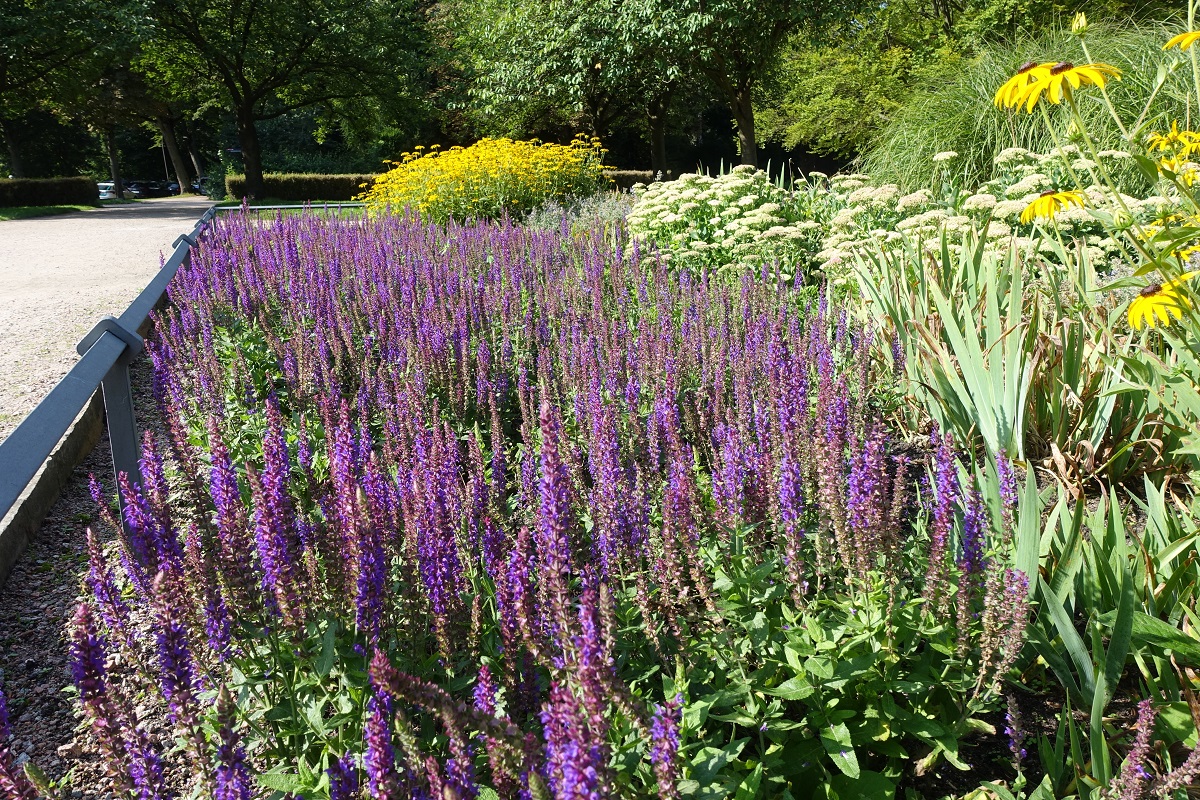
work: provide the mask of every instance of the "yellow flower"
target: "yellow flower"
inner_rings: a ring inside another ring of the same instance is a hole
[[[1163,47],[1164,50],[1177,47],[1182,51],[1185,51],[1194,45],[1200,38],[1200,31],[1189,31],[1177,35],[1171,38]]]
[[[1030,85],[1044,75],[1048,75],[1053,62],[1040,64],[1032,61],[1024,63],[1013,76],[1000,87],[994,98],[994,104],[998,107],[1016,108],[1020,105],[1021,99]]]
[[[1084,201],[1081,191],[1049,191],[1042,194],[1025,208],[1021,215],[1020,220],[1021,224],[1028,224],[1037,219],[1050,220],[1058,213],[1065,210],[1072,205],[1084,206]]]
[[[1071,32],[1079,36],[1082,36],[1086,34],[1088,29],[1088,22],[1084,12],[1078,12],[1073,19],[1071,26]]]
[[[1200,178],[1200,166],[1181,157],[1170,157],[1161,159],[1158,163],[1160,170],[1168,171],[1174,174],[1177,180],[1190,187]]]
[[[1044,95],[1052,104],[1059,104],[1069,91],[1092,84],[1103,89],[1109,76],[1119,79],[1121,74],[1117,68],[1104,64],[1089,64],[1076,66],[1069,62],[1060,62],[1051,66],[1048,71],[1026,87],[1019,99],[1014,103],[1014,107],[1023,104],[1027,112],[1032,112],[1033,108]]]
[[[1157,283],[1146,287],[1139,296],[1130,302],[1128,309],[1128,321],[1131,328],[1139,330],[1143,327],[1155,328],[1157,320],[1166,326],[1172,323],[1172,316],[1177,320],[1182,318],[1184,308],[1191,308],[1190,300],[1179,291],[1183,284],[1199,273],[1195,271],[1190,271],[1175,279],[1162,283]]]

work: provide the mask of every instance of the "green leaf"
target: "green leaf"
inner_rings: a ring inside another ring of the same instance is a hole
[[[692,776],[703,785],[710,784],[725,765],[739,756],[749,739],[745,737],[733,742],[723,748],[706,747],[702,749],[693,757],[692,766]]]
[[[258,775],[258,782],[266,788],[290,794],[295,794],[305,788],[305,783],[297,773],[269,772]]]
[[[739,786],[734,796],[734,800],[753,800],[758,797],[759,790],[763,775],[763,766],[760,762],[748,777]]]
[[[842,721],[823,730],[820,735],[821,742],[827,753],[842,773],[851,778],[858,778],[861,774],[857,757],[851,741],[851,736],[847,726]]]
[[[336,621],[331,621],[323,636],[320,655],[315,666],[315,671],[318,676],[325,677],[331,672],[336,653],[335,645],[338,628]]]
[[[777,687],[763,690],[764,693],[782,698],[786,700],[801,700],[810,696],[814,692],[814,687],[803,677],[795,677],[786,681]]]
[[[1158,166],[1155,162],[1146,156],[1133,154],[1135,164],[1144,177],[1153,185],[1159,181],[1160,177]]]
[[[891,800],[895,797],[897,788],[894,782],[880,773],[869,770],[862,770],[858,778],[851,778],[846,775],[834,775],[830,782],[830,787],[836,795],[839,800]]]
[[[1131,633],[1132,640],[1140,644],[1158,650],[1169,650],[1181,666],[1200,667],[1200,640],[1190,636],[1171,624],[1140,611],[1135,611],[1132,616]],[[1111,628],[1116,620],[1117,612],[1113,611],[1101,616],[1099,623]]]

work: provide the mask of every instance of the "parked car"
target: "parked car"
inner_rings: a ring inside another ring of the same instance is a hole
[[[99,200],[112,200],[119,199],[116,192],[114,182],[109,181],[107,182],[100,182],[97,184],[99,191]]]

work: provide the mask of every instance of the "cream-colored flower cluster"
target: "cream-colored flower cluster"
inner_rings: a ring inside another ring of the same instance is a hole
[[[815,193],[791,192],[772,182],[766,173],[744,165],[717,177],[699,174],[685,175],[674,181],[635,185],[633,191],[638,200],[626,221],[631,237],[631,247],[636,246],[644,253],[650,252],[678,266],[719,268],[752,267],[775,263],[788,275],[807,268],[826,227],[812,216],[811,201]],[[835,201],[835,196],[823,190],[819,194],[827,204]],[[886,203],[888,199],[881,195],[879,202]]]
[[[874,186],[866,175],[836,176],[830,181],[830,191],[837,199],[827,232],[815,257],[818,267],[833,277],[851,263],[856,253],[923,244],[928,247],[937,247],[945,233],[953,246],[960,244],[967,235],[982,237],[990,250],[1000,251],[1015,248],[1030,256],[1037,253],[1050,258],[1057,245],[1075,243],[1086,251],[1093,263],[1115,267],[1131,255],[1106,231],[1101,219],[1130,214],[1135,222],[1146,223],[1162,215],[1175,205],[1170,198],[1158,197],[1139,198],[1123,194],[1116,196],[1104,189],[1096,176],[1101,165],[1080,156],[1078,148],[1069,144],[1044,155],[1016,147],[1007,148],[995,156],[996,177],[970,193],[955,187],[939,198],[929,188],[903,194],[893,185]],[[1073,185],[1073,175],[1081,178],[1090,186],[1083,193],[1085,205],[1072,205],[1054,217],[1053,224],[1038,231],[1033,223],[1023,224],[1020,216],[1041,193]],[[1130,157],[1122,151],[1103,151],[1097,154],[1109,171],[1121,170]]]

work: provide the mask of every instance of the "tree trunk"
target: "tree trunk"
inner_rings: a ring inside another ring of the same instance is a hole
[[[116,144],[115,133],[115,126],[107,125],[104,129],[104,137],[109,161],[110,177],[114,185],[114,192],[118,198],[124,199],[124,188],[120,165],[119,152]]]
[[[13,178],[25,178],[25,170],[19,143],[12,131],[11,125],[0,118],[0,132],[3,136],[5,145],[9,155],[8,162],[9,170]]]
[[[195,136],[191,128],[182,119],[179,124],[187,149],[198,183],[202,182],[205,177],[205,172],[203,167],[203,163],[197,148]]]
[[[758,157],[755,130],[755,125],[751,94],[751,86],[747,83],[738,86],[732,99],[732,108],[737,129],[740,156],[742,165],[758,166]]]
[[[237,113],[237,123],[239,142],[241,147],[244,167],[246,197],[252,200],[262,198],[264,190],[263,171],[260,146],[253,114],[251,109],[239,109]]]
[[[653,98],[650,102],[648,110],[648,116],[651,134],[651,170],[657,174],[661,173],[664,179],[668,177],[668,169],[666,149],[667,110],[669,103],[669,95],[665,93]]]
[[[181,154],[175,134],[170,119],[159,117],[156,121],[169,155],[175,174],[175,180],[179,184],[182,195],[190,185],[190,176],[186,163]]]

